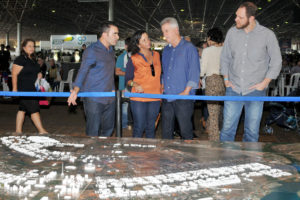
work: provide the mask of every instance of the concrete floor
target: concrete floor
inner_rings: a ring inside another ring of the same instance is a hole
[[[78,105],[75,112],[71,112],[64,98],[56,98],[51,106],[47,108],[41,108],[41,114],[42,122],[47,131],[51,134],[68,135],[85,135],[85,120],[83,111],[82,106]],[[275,124],[271,125],[274,129],[273,135],[265,134],[263,130],[264,125],[264,120],[268,114],[268,110],[264,111],[263,119],[261,124],[260,137],[259,142],[291,143],[300,142],[300,135],[295,131],[289,130],[279,127]],[[2,134],[15,131],[15,118],[18,107],[18,105],[14,99],[5,99],[0,96],[0,134]],[[207,140],[208,138],[200,123],[201,114],[201,110],[199,109],[198,102],[195,107],[194,119],[195,129],[195,133],[198,137],[194,139],[201,140]],[[24,133],[35,133],[36,130],[29,117],[26,117],[23,130]],[[241,142],[243,131],[243,123],[240,123],[237,133],[236,140]],[[132,130],[123,129],[123,137],[131,137],[132,133]],[[159,123],[156,133],[156,137],[160,139],[161,133],[161,127]]]

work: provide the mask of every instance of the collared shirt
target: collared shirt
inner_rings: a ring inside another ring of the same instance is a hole
[[[127,52],[126,50],[119,56],[118,56],[116,64],[116,68],[120,68],[122,72],[125,72],[126,70],[126,66],[128,61],[128,57],[129,57]],[[119,75],[119,90],[124,90],[125,88],[125,76],[123,76]]]
[[[79,87],[81,92],[111,92],[115,89],[114,84],[115,54],[111,46],[108,50],[99,40],[92,44],[84,51],[83,58],[77,77],[73,85]],[[89,97],[94,101],[101,103],[108,103],[112,102],[113,98],[109,98]]]
[[[163,72],[162,77],[162,82],[164,86],[164,94],[178,94],[184,91],[187,86],[191,86],[192,88],[190,94],[195,94],[195,90],[193,90],[198,88],[200,68],[199,56],[197,50],[193,45],[193,44],[183,39],[179,43],[175,48],[171,45],[167,45],[163,50],[162,59]]]
[[[275,34],[267,28],[260,25],[256,20],[256,26],[251,32],[247,33],[242,29],[237,29],[236,27],[232,27],[227,33],[223,49],[221,55],[221,74],[228,77],[229,81],[231,81],[234,86],[233,90],[238,93],[245,95],[253,91],[255,89],[249,90],[250,87],[263,81],[265,78],[276,79],[280,72],[282,60],[279,46]]]

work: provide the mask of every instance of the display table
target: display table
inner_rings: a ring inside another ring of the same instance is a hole
[[[243,143],[217,143],[205,141],[189,141],[121,138],[95,138],[46,135],[42,136],[11,136],[0,136],[1,150],[0,173],[0,199],[136,199],[297,199],[300,195],[300,144]]]

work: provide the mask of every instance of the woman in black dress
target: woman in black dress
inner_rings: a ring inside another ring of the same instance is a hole
[[[35,41],[31,39],[27,39],[23,41],[22,46],[21,55],[16,58],[13,65],[12,72],[12,79],[13,91],[21,91],[32,92],[36,91],[35,84],[37,77],[41,78],[42,76],[40,72],[40,65],[36,62],[34,52],[35,45]],[[26,113],[30,115],[32,120],[38,131],[41,135],[48,132],[43,128],[41,121],[39,111],[40,113],[38,98],[32,97],[21,97],[19,104],[19,109],[17,113],[16,120],[16,133],[22,133],[22,129]]]

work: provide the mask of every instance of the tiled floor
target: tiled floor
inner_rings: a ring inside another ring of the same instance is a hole
[[[50,134],[82,135],[85,135],[85,120],[83,112],[82,106],[78,106],[75,113],[73,112],[69,112],[69,108],[65,102],[64,103],[65,99],[55,99],[54,103],[48,108],[42,108],[41,113],[42,121],[45,127]],[[2,134],[15,131],[15,117],[18,107],[17,102],[10,99],[4,99],[0,96],[0,134]],[[300,142],[300,135],[295,131],[288,131],[275,125],[275,124],[271,126],[274,128],[274,135],[269,135],[264,133],[263,128],[264,119],[263,118],[262,122],[259,142],[270,142],[291,143]],[[198,137],[195,139],[202,140],[207,140],[207,135],[203,129],[200,123],[201,112],[197,105],[195,108],[194,119],[195,129],[195,133]],[[29,117],[26,117],[24,128],[23,132],[28,133],[32,133],[37,132]],[[237,142],[242,140],[243,127],[243,123],[240,123],[237,134],[236,138]],[[123,129],[123,137],[131,137],[132,131],[127,130]],[[160,138],[161,132],[161,127],[159,123],[156,134],[157,138]],[[268,111],[264,111],[264,118],[268,115]]]

